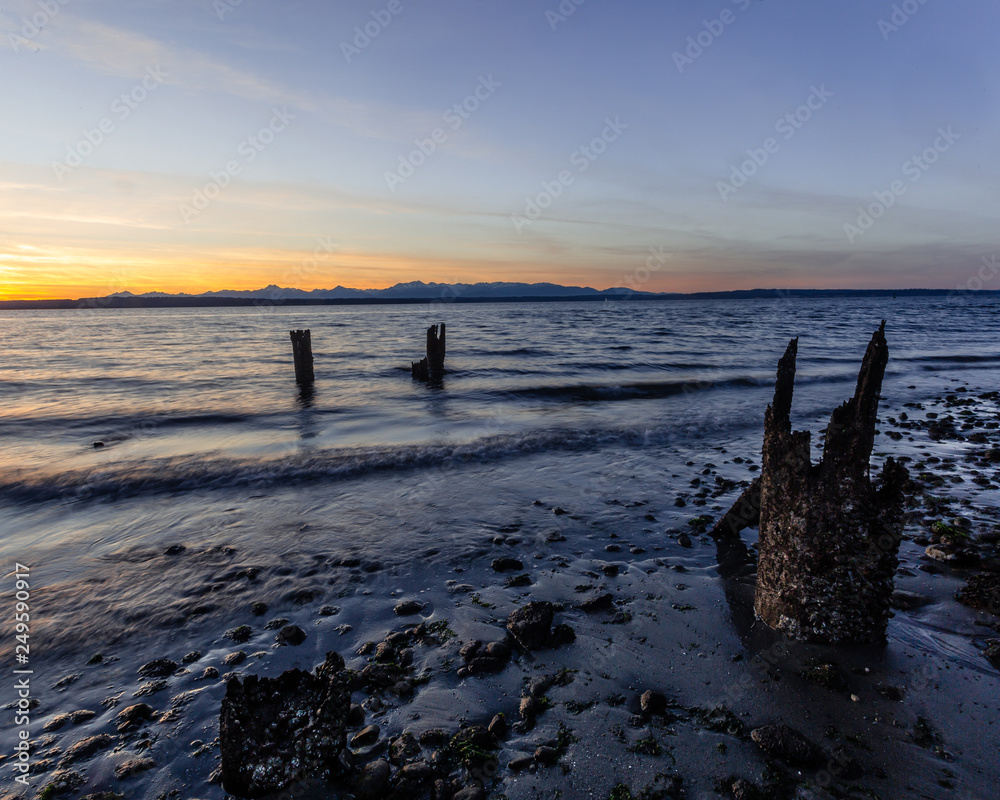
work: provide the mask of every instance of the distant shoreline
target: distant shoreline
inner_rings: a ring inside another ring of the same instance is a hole
[[[635,300],[667,302],[680,300],[731,299],[737,300],[794,298],[881,297],[927,297],[974,294],[1000,297],[1000,290],[905,289],[901,290],[859,289],[754,289],[729,291],[663,294],[637,293],[568,295],[564,296],[454,297],[301,298],[217,297],[180,296],[156,297],[130,296],[111,296],[95,298],[23,300],[0,301],[0,310],[33,310],[183,308],[274,306],[376,305],[473,303],[576,302],[623,302]]]

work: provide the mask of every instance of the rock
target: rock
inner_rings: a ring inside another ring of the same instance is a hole
[[[64,766],[79,760],[89,758],[99,751],[108,747],[116,741],[115,737],[105,734],[98,734],[81,740],[68,749],[60,762],[60,766]]]
[[[384,759],[378,759],[365,765],[358,778],[355,785],[355,793],[358,800],[380,800],[386,796],[391,774],[391,765]]]
[[[350,743],[351,747],[356,749],[366,747],[373,744],[378,740],[380,733],[379,727],[375,724],[371,724],[359,731],[351,738]]]
[[[435,728],[424,731],[418,736],[418,740],[421,745],[425,747],[438,747],[444,744],[448,741],[449,737],[448,733],[442,729]]]
[[[473,786],[466,787],[456,793],[452,796],[452,800],[486,800],[487,795],[481,787],[473,785]]]
[[[823,750],[795,729],[783,724],[762,726],[750,732],[750,736],[760,749],[769,755],[783,760],[790,765],[818,768],[826,764],[827,758]]]
[[[115,775],[119,780],[127,778],[140,772],[147,771],[156,767],[156,762],[149,758],[133,758],[125,761],[115,767]]]
[[[493,674],[501,672],[506,667],[506,660],[487,656],[480,656],[470,660],[467,665],[467,670],[470,675]]]
[[[178,669],[178,665],[174,661],[165,658],[151,661],[141,666],[138,670],[138,674],[142,677],[150,678],[171,676]]]
[[[939,544],[932,544],[925,549],[925,554],[934,560],[955,565],[966,565],[978,562],[980,557],[978,553],[973,549],[959,545]]]
[[[145,721],[152,719],[154,714],[152,707],[145,703],[139,703],[130,706],[119,712],[115,719],[119,732],[124,732],[140,726]]]
[[[490,735],[497,739],[502,739],[507,733],[508,727],[505,715],[502,713],[497,713],[491,720],[487,728]]]
[[[560,623],[553,628],[549,642],[549,646],[553,648],[557,648],[563,645],[574,642],[576,638],[575,632],[572,627],[565,623]]]
[[[504,581],[504,586],[507,588],[520,588],[530,586],[533,582],[530,574],[526,573],[507,577]]]
[[[255,616],[262,616],[267,613],[268,607],[266,603],[257,601],[259,602],[254,602],[251,606],[251,613]]]
[[[78,725],[90,720],[96,716],[95,712],[91,710],[87,710],[83,709],[72,712],[70,715],[71,720],[73,724]]]
[[[404,765],[400,771],[400,777],[418,784],[432,779],[434,775],[434,770],[426,761],[418,761]]]
[[[487,644],[484,650],[484,654],[489,657],[504,660],[508,659],[511,655],[511,647],[504,641],[495,641]]]
[[[399,765],[404,764],[407,760],[420,753],[420,746],[417,740],[409,731],[405,732],[391,741],[389,749],[389,759],[392,764]]]
[[[247,654],[242,650],[229,654],[224,658],[222,663],[227,666],[237,666],[245,661]]]
[[[305,631],[297,625],[287,625],[280,630],[275,639],[279,644],[297,646],[303,643],[307,637]]]
[[[187,664],[195,662],[201,659],[202,655],[201,651],[192,651],[185,655],[182,659],[182,664]]]
[[[351,727],[360,725],[364,722],[365,716],[365,710],[360,704],[352,703],[346,720],[346,724]]]
[[[362,685],[371,688],[385,689],[391,687],[401,679],[402,673],[399,668],[392,664],[369,664],[362,669],[359,675]]]
[[[523,569],[523,563],[517,559],[509,557],[500,557],[492,561],[492,567],[495,572],[499,572],[518,571]]]
[[[540,713],[545,710],[546,706],[538,697],[531,696],[521,698],[519,706],[519,713],[522,718],[527,721],[533,720]]]
[[[812,684],[836,691],[844,691],[848,685],[846,679],[836,664],[819,662],[806,666],[801,675]]]
[[[399,616],[408,616],[420,613],[424,608],[423,604],[414,600],[407,600],[399,603],[393,608],[394,613]]]
[[[49,720],[43,727],[43,731],[50,732],[56,731],[60,729],[70,722],[70,715],[64,713],[56,716]]]
[[[285,626],[289,621],[287,618],[279,617],[271,620],[265,624],[265,630],[277,630]],[[244,628],[248,626],[240,626]]]
[[[551,765],[557,762],[559,758],[559,751],[553,747],[543,745],[537,748],[534,753],[534,759],[537,763],[545,765]]]
[[[397,653],[394,647],[387,642],[382,642],[377,645],[372,656],[374,661],[382,663],[395,663],[397,658]]]
[[[664,714],[667,708],[667,699],[662,693],[652,690],[647,690],[640,696],[640,708],[644,714],[658,716]]]
[[[46,784],[38,795],[39,798],[56,796],[70,793],[83,786],[86,780],[82,775],[75,771],[71,770],[59,770],[51,775],[50,781]]]
[[[224,637],[230,639],[238,644],[244,643],[250,639],[253,632],[251,627],[247,625],[242,625],[225,631]]]
[[[913,610],[934,603],[932,598],[916,593],[898,589],[892,592],[891,601],[892,607],[901,610]]]
[[[247,677],[242,683],[236,678],[229,680],[220,715],[220,747],[222,759],[222,783],[226,792],[245,798],[257,798],[283,789],[297,779],[328,779],[341,775],[344,769],[341,758],[346,745],[346,720],[351,705],[344,660],[336,653],[331,652],[313,674],[297,669],[288,670],[276,678]]]
[[[601,567],[601,572],[607,577],[615,577],[619,574],[620,568],[618,564],[606,564]]]
[[[467,663],[478,656],[482,647],[482,642],[478,641],[470,641],[463,645],[460,649],[459,654]]]
[[[141,685],[137,691],[133,693],[132,697],[139,697],[148,696],[163,690],[167,687],[167,682],[163,679],[152,680]]]
[[[614,598],[611,592],[594,597],[588,598],[581,602],[579,607],[588,614],[613,608],[613,602]]]
[[[522,755],[514,758],[508,763],[508,767],[511,772],[517,772],[522,771],[531,767],[535,764],[535,759],[533,755]]]
[[[1000,574],[990,573],[981,573],[970,577],[965,586],[955,595],[959,602],[976,609],[987,611],[996,615],[1000,615]]]
[[[176,544],[170,546],[164,551],[164,555],[169,556],[173,556],[178,555],[182,553],[186,550],[185,546]]]
[[[533,601],[511,613],[507,621],[507,629],[521,646],[527,650],[540,649],[547,646],[551,633],[551,628],[554,615],[554,608],[552,604],[546,601]]]
[[[202,674],[202,679],[214,679],[219,677],[219,671],[216,667],[212,666],[207,666],[204,670]]]

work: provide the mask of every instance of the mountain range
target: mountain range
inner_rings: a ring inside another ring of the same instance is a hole
[[[330,289],[304,290],[273,285],[253,290],[222,290],[205,292],[200,294],[149,292],[137,295],[130,292],[118,292],[109,296],[116,297],[240,298],[265,300],[409,299],[440,299],[453,300],[461,298],[568,297],[630,295],[661,296],[655,293],[639,292],[620,287],[598,290],[589,287],[565,286],[545,282],[537,283],[498,282],[469,284],[463,283],[451,284],[414,281],[382,289],[357,289],[340,286]]]

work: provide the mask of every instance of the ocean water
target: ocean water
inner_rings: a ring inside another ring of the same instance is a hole
[[[693,483],[711,472],[737,484],[752,478],[778,359],[792,336],[800,337],[793,425],[818,432],[834,406],[851,396],[865,346],[883,318],[890,349],[883,408],[928,400],[958,385],[1000,387],[1000,300],[970,294],[936,298],[484,304],[0,312],[0,553],[5,564],[30,564],[33,582],[33,655],[46,694],[38,717],[100,704],[118,683],[132,692],[138,662],[202,650],[198,669],[229,652],[221,633],[236,624],[252,624],[261,650],[274,646],[261,622],[278,616],[300,622],[310,635],[302,648],[283,648],[243,669],[271,674],[289,666],[311,667],[329,648],[348,653],[393,625],[392,605],[405,595],[425,601],[424,619],[448,618],[462,636],[489,622],[488,604],[503,609],[512,593],[490,584],[488,562],[499,553],[521,557],[548,599],[571,601],[575,577],[559,577],[568,563],[586,571],[615,558],[639,590],[664,547],[664,533],[697,514],[719,515],[739,492],[692,502]],[[706,609],[697,634],[736,648],[749,641],[739,600],[720,586],[713,548],[681,553],[690,571],[684,591]],[[202,682],[184,730],[157,743],[161,769],[142,789],[151,796],[190,769],[184,741],[212,738],[223,686]],[[931,615],[919,626],[894,625],[885,669],[897,669],[914,649],[979,670],[976,649]],[[462,695],[457,686],[423,691],[417,704],[425,718],[446,721],[473,716],[492,696],[483,687]],[[422,355],[426,326],[447,323],[447,376],[439,388],[413,382],[408,365]],[[304,396],[295,384],[288,330],[311,328],[316,370],[315,390]],[[649,670],[639,655],[594,650],[581,666],[628,671],[614,679],[628,684]],[[671,646],[695,634],[689,622],[676,621],[653,635]],[[452,602],[455,581],[476,585],[485,605]],[[679,671],[694,688],[706,666],[696,659]],[[99,674],[85,662],[97,652],[119,659]],[[610,540],[629,541],[635,555],[605,552]],[[251,601],[267,602],[268,616],[256,620],[248,611]],[[882,438],[876,442],[876,459],[900,448]],[[220,788],[197,785],[204,795],[222,797]],[[3,641],[0,657],[9,658],[13,641]]]
[[[1000,368],[997,299],[955,298],[515,304],[282,308],[4,312],[0,317],[4,356],[0,365],[0,493],[9,508],[31,508],[31,503],[240,486],[280,486],[391,471],[405,471],[461,462],[502,462],[533,452],[654,445],[696,436],[728,435],[758,426],[773,383],[775,365],[790,337],[800,336],[796,410],[806,419],[850,387],[871,332],[884,317],[891,351],[886,395],[898,384],[931,385],[939,374]],[[443,388],[429,388],[409,379],[409,362],[422,356],[424,329],[435,321],[448,323],[448,375]],[[288,329],[311,328],[318,380],[313,395],[303,398],[294,383]]]

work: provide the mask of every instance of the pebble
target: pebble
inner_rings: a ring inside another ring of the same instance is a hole
[[[305,632],[298,625],[287,625],[281,629],[275,638],[279,644],[296,646],[302,644],[307,637]]]
[[[408,616],[420,613],[424,608],[423,604],[415,600],[407,600],[399,603],[393,608],[394,613],[399,616]]]
[[[356,733],[351,739],[350,743],[352,748],[356,748],[365,747],[375,743],[378,739],[381,731],[377,725],[371,724]]]

